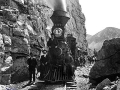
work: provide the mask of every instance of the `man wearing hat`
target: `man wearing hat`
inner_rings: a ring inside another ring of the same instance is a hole
[[[30,56],[27,61],[29,68],[29,81],[30,79],[29,83],[31,83],[32,81],[32,75],[33,77],[33,82],[36,82],[35,81],[35,71],[37,64],[36,58],[34,57],[32,53],[30,53]]]
[[[47,53],[47,50],[42,50],[40,61],[40,73],[43,73],[41,75],[43,75],[44,71],[44,66],[47,65],[47,61],[48,62],[46,57]],[[42,77],[44,76],[40,76]]]

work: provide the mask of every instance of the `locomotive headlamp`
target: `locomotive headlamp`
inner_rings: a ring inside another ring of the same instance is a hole
[[[60,28],[55,28],[53,31],[53,32],[56,37],[60,37],[62,34],[63,30]]]

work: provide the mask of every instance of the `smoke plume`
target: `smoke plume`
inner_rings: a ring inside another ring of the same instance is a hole
[[[48,5],[49,6],[54,10],[61,10],[66,11],[66,5],[67,7],[66,2],[66,0],[46,0],[46,2]]]

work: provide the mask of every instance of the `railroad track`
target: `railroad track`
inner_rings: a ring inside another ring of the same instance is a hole
[[[73,82],[67,82],[64,84],[58,84],[60,85],[56,84],[58,85],[52,84],[49,85],[48,83],[47,85],[44,83],[45,84],[41,83],[35,84],[38,85],[28,89],[29,90],[77,90],[77,85]],[[25,88],[25,90],[26,90],[26,89]]]
[[[65,90],[77,90],[77,87],[76,83],[72,82],[66,82],[65,86]]]

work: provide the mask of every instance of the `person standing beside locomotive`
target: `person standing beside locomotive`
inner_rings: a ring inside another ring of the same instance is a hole
[[[29,69],[29,81],[30,79],[29,83],[31,83],[32,81],[32,75],[33,77],[33,82],[36,82],[35,81],[35,72],[37,64],[37,60],[36,59],[33,55],[34,54],[30,53],[30,57],[28,58],[27,62]]]
[[[44,74],[44,68],[47,64],[48,62],[46,57],[47,53],[47,50],[42,50],[40,61],[40,74],[41,72],[40,77],[43,78],[44,77],[43,72]]]

